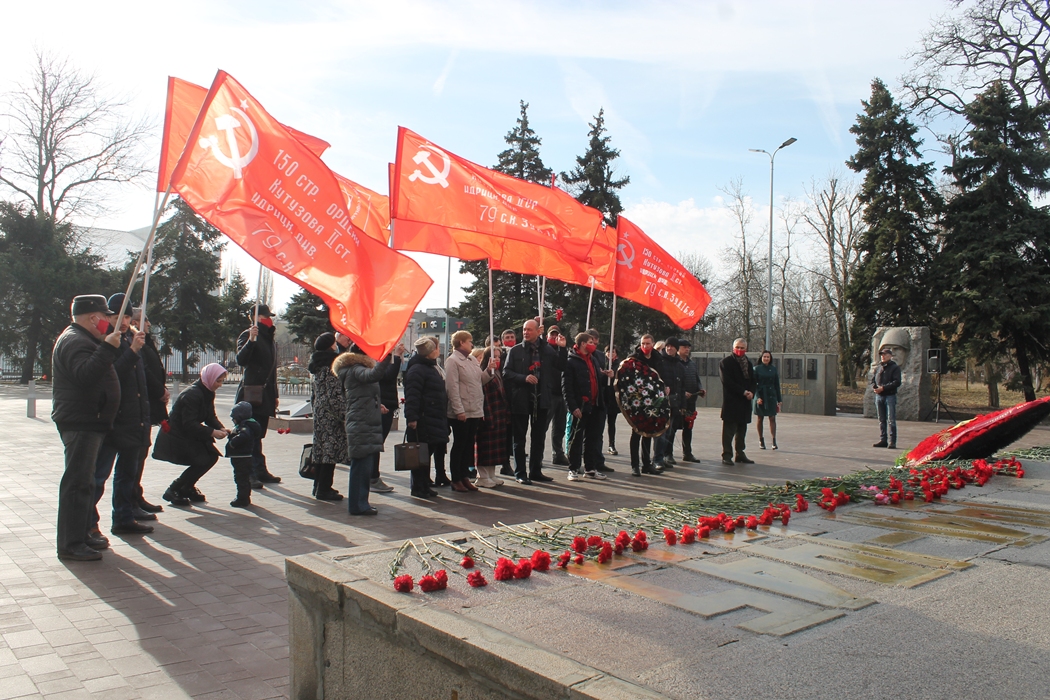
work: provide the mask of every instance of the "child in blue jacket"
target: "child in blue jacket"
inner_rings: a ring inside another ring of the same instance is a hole
[[[251,487],[250,478],[253,452],[263,434],[263,428],[253,417],[253,408],[249,402],[241,401],[234,406],[230,414],[235,426],[229,435],[225,455],[230,458],[234,473],[234,479],[237,490],[236,498],[229,504],[233,507],[245,508],[251,505]]]

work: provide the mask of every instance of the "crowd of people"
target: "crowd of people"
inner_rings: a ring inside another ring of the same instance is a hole
[[[401,407],[406,421],[404,440],[417,444],[425,457],[409,474],[412,497],[434,499],[443,486],[462,493],[503,486],[503,475],[525,486],[554,481],[543,469],[550,433],[552,464],[567,467],[569,481],[607,479],[606,455],[616,455],[618,365],[645,366],[659,375],[667,408],[665,429],[646,435],[629,422],[631,475],[658,475],[675,466],[674,448],[680,432],[683,461],[698,462],[691,447],[698,400],[706,395],[688,339],[641,337],[631,356],[636,363],[621,363],[615,347],[600,348],[600,334],[592,328],[569,338],[556,326],[545,330],[539,318],[524,322],[520,336],[511,329],[477,347],[469,331],[451,335],[451,351],[442,363],[438,337],[419,337],[411,354],[400,343],[385,360],[377,363],[341,333],[320,334],[310,361],[314,431],[310,460],[314,476],[313,497],[326,502],[345,498],[334,486],[336,464],[349,465],[348,512],[354,515],[375,515],[369,493],[392,491],[378,469],[394,417]],[[225,366],[209,363],[171,405],[163,367],[146,318],[129,306],[121,316],[125,296],[78,295],[71,306],[72,322],[56,342],[53,355],[54,419],[65,447],[66,466],[60,487],[57,546],[60,559],[97,560],[110,543],[99,527],[98,506],[112,472],[112,533],[148,534],[162,507],[146,501],[140,484],[154,426],[159,426],[152,457],[186,467],[162,494],[168,504],[185,507],[207,499],[196,485],[224,454],[230,459],[236,493],[231,507],[250,507],[252,491],[282,480],[269,470],[262,443],[279,406],[273,315],[265,304],[257,306],[256,321],[238,337],[236,360],[242,371],[228,429],[215,413],[215,395],[228,376]],[[721,361],[723,464],[752,464],[745,451],[746,427],[757,414],[760,446],[766,449],[763,421],[768,418],[772,449],[776,449],[776,417],[782,406],[779,377],[770,352],[763,352],[756,366],[746,357],[746,341],[736,340],[732,354]],[[404,388],[403,406],[398,391],[399,378]]]

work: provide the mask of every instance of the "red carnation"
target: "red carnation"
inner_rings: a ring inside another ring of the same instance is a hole
[[[441,589],[440,585],[435,577],[431,575],[425,575],[419,580],[418,584],[421,590],[425,593],[429,593]]]
[[[514,578],[515,566],[514,562],[509,559],[501,557],[497,562],[496,566],[494,569],[494,576],[497,581],[504,581]]]
[[[394,580],[394,587],[397,592],[408,593],[412,591],[414,584],[412,576],[406,574],[396,577]]]
[[[781,512],[781,519],[782,525],[787,526],[789,522],[790,518],[790,510],[786,509]]]
[[[745,527],[746,522],[744,516],[738,516],[735,521],[735,527],[742,529]]]
[[[464,556],[461,562],[462,568],[469,569],[473,568],[475,566],[475,562],[473,558],[469,556]]]
[[[668,528],[663,528],[663,534],[667,545],[672,546],[677,545],[677,533],[675,530]]]
[[[620,531],[615,539],[615,543],[621,547],[625,547],[629,545],[631,538],[629,534],[625,531]]]
[[[722,527],[726,533],[733,533],[736,527],[735,520],[726,520]]]
[[[167,433],[171,432],[170,431],[170,425],[167,419],[166,419],[161,422],[161,428],[162,432]]]
[[[695,542],[696,531],[688,525],[684,525],[681,531],[681,542],[684,544],[690,544]]]
[[[601,537],[596,535],[592,535],[586,539],[588,547],[600,547],[603,541]]]
[[[564,568],[566,567],[572,556],[569,551],[566,551],[558,557],[557,566]]]
[[[435,572],[434,577],[439,584],[442,590],[446,589],[448,584],[448,576],[446,570],[442,569]]]
[[[701,526],[697,531],[697,536],[700,538],[706,538],[710,536],[711,528],[707,526]]]
[[[533,570],[543,572],[548,571],[551,563],[551,555],[545,551],[539,550],[535,550],[531,557],[531,563]]]
[[[467,575],[467,583],[472,587],[482,587],[487,585],[487,581],[480,570],[476,570]]]
[[[604,564],[611,560],[613,552],[611,544],[607,542],[603,542],[597,559],[599,564]]]
[[[638,530],[633,538],[642,541],[647,541],[647,536],[644,530]]]
[[[572,547],[573,550],[578,553],[585,553],[588,547],[587,542],[585,538],[581,536],[577,536],[573,538]]]
[[[555,315],[556,321],[560,322],[563,318],[564,313],[563,309],[560,308],[555,311]]]
[[[625,548],[625,545],[621,542],[617,541],[614,548],[614,552],[618,555],[622,555]]]
[[[577,554],[574,558],[573,556],[573,561],[575,564],[582,565],[584,562],[584,558],[582,554]]]
[[[514,578],[519,579],[525,579],[530,577],[533,569],[531,561],[523,557],[514,568]]]

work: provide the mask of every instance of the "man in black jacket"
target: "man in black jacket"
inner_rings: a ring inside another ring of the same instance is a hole
[[[668,397],[671,409],[671,414],[667,429],[656,441],[655,450],[655,460],[657,467],[664,469],[672,468],[675,463],[673,459],[674,438],[677,430],[681,427],[682,413],[682,408],[684,404],[684,385],[685,381],[684,370],[678,357],[679,343],[678,338],[670,337],[665,342],[663,350],[664,354],[661,358],[663,366],[661,376],[670,390]]]
[[[603,376],[595,358],[597,340],[588,333],[578,333],[573,349],[568,355],[565,369],[562,375],[562,395],[566,411],[569,415],[568,433],[569,437],[569,481],[576,481],[584,477],[599,480],[607,478],[598,469],[601,456],[601,442],[605,419],[603,398],[599,378]],[[583,458],[583,470],[581,470],[581,454]]]
[[[237,343],[237,364],[243,368],[242,381],[237,390],[235,404],[245,400],[246,387],[252,387],[249,392],[259,392],[254,387],[261,387],[261,400],[249,401],[253,407],[253,417],[262,427],[265,438],[269,419],[275,416],[279,401],[276,370],[277,366],[277,351],[274,339],[275,330],[271,312],[267,304],[258,304],[257,322],[240,334]],[[267,467],[266,458],[262,451],[262,438],[256,442],[256,452],[253,456],[253,470],[251,482],[253,488],[262,488],[264,483],[280,483],[281,478],[270,473]]]
[[[131,330],[132,307],[126,305],[123,317],[118,317],[126,295],[117,292],[108,299],[108,306],[113,315],[113,321],[121,334],[121,354],[113,363],[120,384],[121,399],[113,429],[108,433],[99,451],[96,461],[94,507],[88,529],[96,538],[100,538],[98,504],[105,492],[106,481],[113,473],[112,518],[112,533],[117,534],[147,534],[153,532],[153,526],[138,522],[136,515],[144,520],[156,519],[155,515],[144,512],[137,508],[138,468],[149,442],[150,427],[148,394],[141,351],[145,343],[145,332]]]
[[[523,324],[524,342],[511,348],[502,372],[511,410],[514,441],[515,477],[519,484],[530,485],[535,481],[549,482],[554,480],[542,473],[542,466],[549,412],[556,392],[560,391],[557,381],[558,373],[564,370],[567,354],[564,337],[560,338],[557,350],[541,338],[538,323],[530,319]],[[525,440],[531,429],[528,468],[525,461]]]
[[[893,360],[892,350],[888,347],[883,347],[879,352],[880,362],[875,371],[872,380],[872,384],[875,395],[875,403],[880,425],[880,441],[872,445],[876,447],[895,449],[897,433],[896,418],[896,393],[902,382],[902,377],[900,368]]]
[[[55,343],[52,362],[53,402],[52,418],[60,434],[65,450],[65,469],[60,483],[57,528],[57,552],[60,559],[85,561],[102,559],[102,554],[90,544],[104,548],[109,542],[88,540],[88,527],[93,503],[95,466],[99,449],[116,416],[120,403],[120,384],[112,365],[120,354],[120,332],[109,332],[107,299],[100,295],[82,295],[74,298],[71,309],[72,324],[65,329]]]
[[[698,398],[706,396],[706,390],[702,387],[697,364],[691,357],[691,342],[687,339],[679,339],[679,358],[682,362],[684,377],[683,385],[685,401],[683,410],[682,439],[684,462],[697,462],[692,449],[692,416],[696,411]]]
[[[603,416],[603,422],[607,420],[609,408],[608,402],[611,398],[614,407],[616,406],[615,395],[613,388],[613,382],[616,372],[610,368],[609,359],[600,349],[600,333],[595,329],[591,328],[586,331],[595,341],[595,349],[592,356],[599,374],[599,390],[603,396],[602,402],[605,406],[602,412]],[[597,471],[602,472],[611,472],[616,471],[611,467],[607,466],[603,450],[604,432],[599,437],[598,447],[599,453]]]
[[[164,365],[154,340],[150,333],[151,325],[148,319],[143,319],[141,309],[135,309],[133,313],[133,323],[146,334],[141,353],[144,365],[149,406],[149,421],[152,426],[160,426],[168,417],[168,405],[171,395],[166,384],[167,377]],[[141,483],[142,475],[148,451],[148,445],[140,463],[136,490],[138,501],[138,508],[147,513],[163,512],[163,507],[158,504],[153,504],[145,499]]]
[[[753,460],[748,459],[745,452],[745,440],[747,427],[751,420],[752,412],[752,400],[757,387],[752,365],[746,355],[747,343],[742,337],[733,342],[733,353],[719,362],[719,374],[723,387],[723,399],[721,418],[723,422],[722,437],[722,464],[732,467],[734,455],[733,449],[735,440],[735,460],[737,464],[754,464]]]
[[[566,416],[566,406],[563,400],[561,391],[562,381],[562,371],[556,371],[556,381],[558,388],[553,397],[548,417],[548,430],[553,427],[551,435],[552,451],[552,464],[558,466],[568,466],[569,462],[565,454]],[[552,326],[547,332],[547,342],[557,351],[562,347],[567,346],[567,338],[563,337],[558,326]]]

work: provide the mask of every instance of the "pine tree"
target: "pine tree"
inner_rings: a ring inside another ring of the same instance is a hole
[[[846,162],[849,168],[865,175],[859,198],[864,208],[863,218],[867,228],[857,245],[861,260],[847,291],[846,300],[856,320],[857,330],[853,337],[864,344],[878,326],[926,325],[931,323],[934,291],[928,282],[935,248],[934,224],[943,202],[931,179],[932,165],[921,161],[921,140],[916,139],[917,129],[880,79],[872,82],[872,95],[850,130],[856,137],[858,152]]]
[[[230,273],[228,278],[222,282],[220,294],[220,303],[222,308],[224,331],[218,347],[224,350],[236,350],[236,340],[240,332],[244,330],[250,322],[254,302],[249,296],[249,291],[247,283],[240,271],[234,268]]]
[[[224,246],[221,232],[196,215],[181,199],[177,199],[168,207],[172,214],[158,229],[154,253],[155,270],[151,276],[149,315],[153,323],[161,328],[161,339],[166,347],[181,351],[183,359],[183,381],[188,381],[188,372],[193,360],[192,350],[228,346],[230,339],[219,294],[221,286],[221,251]]]
[[[1004,86],[998,81],[966,107],[965,115],[971,127],[957,160],[945,171],[954,177],[960,193],[947,204],[942,251],[939,262],[942,282],[947,286],[944,307],[959,331],[953,341],[983,363],[1012,350],[1019,369],[1026,401],[1036,399],[1030,361],[1050,359],[1050,208],[1032,204],[1031,196],[1050,192],[1050,156],[1040,142],[1050,113],[1050,104],[1045,103],[1034,108],[1019,104]]]
[[[604,123],[604,109],[600,109],[588,133],[589,142],[587,151],[583,155],[576,158],[576,165],[570,173],[562,173],[561,178],[569,185],[569,189],[580,202],[603,212],[607,224],[615,226],[617,217],[624,210],[616,191],[628,185],[631,179],[627,175],[618,180],[614,178],[612,162],[619,157],[620,151],[610,146],[611,137],[607,135]]]
[[[541,140],[530,126],[527,112],[529,104],[522,100],[516,127],[506,134],[505,140],[509,147],[498,155],[498,162],[492,169],[537,184],[549,185],[552,171],[543,164],[539,151]],[[493,271],[493,311],[496,334],[508,328],[520,330],[523,321],[537,316],[538,310],[535,277],[500,271]],[[487,261],[463,261],[460,272],[474,276],[474,280],[467,288],[465,301],[454,311],[455,315],[471,319],[470,330],[479,344],[488,333],[488,278]]]
[[[292,297],[284,312],[284,317],[296,343],[312,345],[317,337],[323,333],[333,331],[330,321],[329,309],[326,303],[319,297],[303,288]]]

